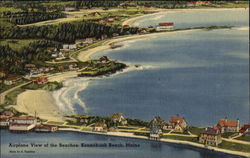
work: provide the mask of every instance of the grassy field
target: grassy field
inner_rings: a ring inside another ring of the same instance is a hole
[[[25,91],[25,89],[19,88],[17,88],[17,89],[11,92],[5,96],[5,104],[8,105],[15,105],[17,101],[17,96],[23,92]]]
[[[233,136],[238,135],[238,133],[234,132],[226,132],[228,133],[224,133],[223,132],[222,137],[227,138],[229,138]]]
[[[20,8],[8,7],[4,6],[0,6],[0,14],[2,14],[4,12],[13,12],[13,13],[17,12],[21,12],[22,10]]]
[[[236,151],[249,152],[250,150],[250,145],[248,145],[236,143],[224,141],[222,141],[221,145],[220,143],[218,147],[220,148],[232,150]]]
[[[32,42],[38,41],[43,39],[5,39],[0,41],[0,45],[9,45],[11,49],[12,48],[15,51],[19,52],[23,51],[24,47],[26,47]]]
[[[227,2],[219,5],[222,7],[231,8],[248,8],[249,7],[247,2],[231,3],[233,2]]]
[[[237,140],[248,141],[250,142],[250,136],[243,135],[243,136],[236,138]]]
[[[168,139],[181,140],[194,142],[198,142],[198,137],[192,137],[178,136],[170,135],[166,135],[161,138],[165,139],[164,138]]]
[[[40,89],[44,90],[51,91],[61,88],[63,86],[62,83],[54,82],[49,82],[45,84],[41,84],[31,83],[23,87],[23,89],[35,90]]]
[[[190,126],[188,129],[192,134],[199,135],[204,129],[205,128],[193,127],[195,126]]]

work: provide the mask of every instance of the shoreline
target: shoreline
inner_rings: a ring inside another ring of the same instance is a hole
[[[150,16],[151,16],[164,13],[168,13],[185,12],[191,12],[208,11],[219,11],[234,10],[234,11],[237,10],[242,10],[244,9],[245,11],[245,8],[205,8],[199,9],[195,9],[191,8],[193,9],[164,9],[156,10],[157,12],[155,13],[143,15],[135,17],[125,20],[122,24],[122,25],[126,25],[133,26],[136,20]],[[248,8],[246,8],[246,9],[250,9]]]
[[[145,34],[141,34],[129,35],[113,38],[103,42],[103,44],[99,46],[83,51],[80,51],[77,57],[79,61],[86,61],[92,58],[91,57],[91,56],[101,51],[108,50],[108,49],[113,50],[110,48],[110,44],[113,44],[121,42],[125,42],[131,40],[141,39],[145,38],[149,38],[157,36],[180,33],[186,33],[198,31],[203,30],[201,29],[190,29],[186,30],[178,30],[167,32],[160,32]],[[160,13],[169,11],[170,12],[176,12],[183,11],[181,12],[188,11],[212,11],[217,10],[215,11],[230,10],[241,10],[246,8],[219,8],[217,9],[177,9],[173,10],[169,9],[159,9],[157,13],[143,15],[129,19],[126,21],[124,21],[124,23],[128,21],[129,20],[131,21],[136,20],[145,16],[151,16],[155,14],[160,14]],[[49,81],[54,81],[61,82],[69,78],[76,77],[80,73],[75,71],[69,71],[71,72],[67,72],[52,74],[48,76]],[[44,101],[43,102],[50,99],[50,97],[53,97],[51,93],[49,92],[44,91],[44,93],[46,92],[47,94],[42,96],[47,96],[45,95],[49,96],[48,99],[40,99]],[[27,111],[24,106],[10,106],[12,107],[16,107],[23,112]],[[22,98],[29,98],[33,96],[29,95],[24,95],[26,96]],[[34,89],[33,94],[40,93],[35,90]],[[54,108],[59,108],[59,106],[54,104]],[[46,117],[45,119],[52,117],[56,118],[52,114],[50,117]],[[18,102],[23,104],[24,99],[20,99],[23,100]],[[34,112],[29,112],[29,114],[34,114]],[[60,109],[57,113],[61,113]],[[39,104],[43,104],[40,102],[36,103]],[[63,115],[59,115],[62,117],[63,119]],[[19,95],[26,93],[24,92]],[[54,97],[54,101],[56,100]]]
[[[250,157],[250,153],[242,152],[238,151],[234,151],[226,149],[224,149],[216,147],[211,147],[207,148],[202,144],[197,143],[193,142],[180,140],[168,139],[165,138],[158,141],[148,139],[148,137],[144,136],[137,136],[132,133],[118,132],[99,133],[90,131],[83,131],[79,129],[67,128],[59,128],[59,131],[61,131],[78,132],[83,133],[97,135],[110,136],[114,137],[127,138],[140,139],[150,141],[165,143],[176,144],[185,146],[198,149],[201,150],[207,150],[213,152],[217,152],[222,154],[226,154],[239,156],[246,157]]]
[[[123,37],[114,38],[104,42],[101,46],[98,46],[94,48],[83,51],[81,51],[78,55],[78,60],[82,61],[83,62],[91,59],[91,56],[101,51],[108,50],[108,49],[113,50],[110,48],[110,44],[115,44],[121,42],[125,42],[131,40],[146,38],[150,38],[152,37],[165,35],[170,34],[182,33],[186,33],[198,31],[203,30],[201,29],[190,29],[188,30],[178,30],[166,32],[160,32],[145,34],[139,34],[131,35]],[[122,48],[121,46],[120,48]]]

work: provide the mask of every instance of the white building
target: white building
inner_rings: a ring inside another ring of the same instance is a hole
[[[77,48],[76,44],[74,43],[64,43],[63,45],[63,49],[68,49],[72,50]]]
[[[9,125],[9,117],[5,116],[0,116],[0,127],[8,127]]]
[[[20,117],[14,117],[10,118],[9,123],[9,130],[13,132],[22,132],[29,131],[34,128],[37,124],[37,119],[36,117],[28,116],[22,116]]]
[[[32,130],[36,125],[37,124],[29,124],[15,123],[10,123],[9,128],[10,131],[15,132],[23,132]]]
[[[158,23],[160,24],[156,27],[156,31],[169,31],[174,29],[174,23],[172,22],[165,22],[163,23]]]
[[[36,117],[28,116],[22,116],[18,117],[14,117],[10,118],[10,123],[14,123],[27,124],[37,124],[37,118]]]

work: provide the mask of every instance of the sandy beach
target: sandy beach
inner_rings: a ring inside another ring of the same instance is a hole
[[[107,41],[100,46],[96,47],[95,48],[80,52],[78,56],[78,59],[81,61],[86,61],[91,59],[91,56],[98,52],[109,49],[111,49],[110,46],[110,44],[114,44],[119,42],[123,42],[125,41],[138,39],[147,38],[158,36],[166,35],[171,34],[182,33],[186,33],[190,32],[199,31],[199,29],[196,29],[192,30],[185,30],[181,31],[165,32],[156,33],[144,34],[138,34],[127,36],[120,37],[111,39]]]
[[[63,115],[57,107],[55,101],[50,92],[43,90],[28,90],[18,95],[17,100],[17,104],[18,105],[12,106],[18,110],[18,111],[27,113],[34,116],[36,111],[36,115],[41,118],[53,121],[63,121]]]

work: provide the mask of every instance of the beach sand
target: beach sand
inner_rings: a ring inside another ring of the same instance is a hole
[[[107,41],[100,46],[80,52],[78,56],[78,60],[83,61],[85,61],[90,60],[92,55],[96,53],[104,50],[111,49],[110,46],[110,44],[114,44],[119,42],[123,42],[125,41],[139,39],[152,37],[165,35],[172,34],[181,33],[185,33],[197,31],[200,29],[195,29],[193,30],[184,30],[180,31],[166,32],[162,32],[146,34],[137,34],[133,35],[125,36],[120,37],[111,39]]]
[[[36,111],[36,114],[38,117],[52,121],[63,121],[63,115],[57,107],[54,99],[52,96],[51,92],[50,92],[43,90],[28,90],[18,95],[17,100],[17,105],[12,106],[19,111],[22,112],[27,113],[34,116]]]

